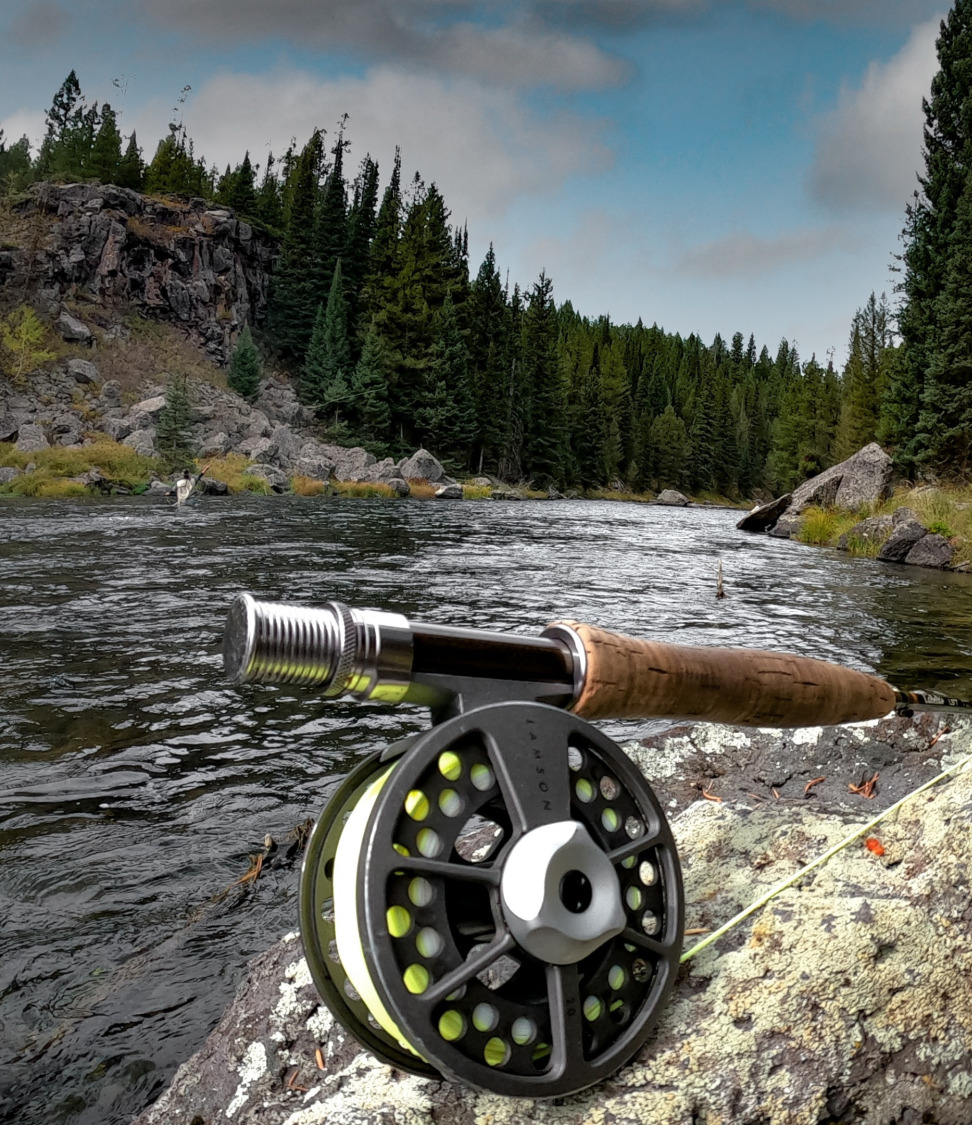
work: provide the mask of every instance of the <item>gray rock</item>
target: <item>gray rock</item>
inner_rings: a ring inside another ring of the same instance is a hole
[[[163,481],[155,479],[151,481],[147,488],[146,493],[150,495],[170,495],[173,491],[172,485]]]
[[[552,487],[547,489],[547,498],[550,500],[562,500],[567,498],[561,493]]]
[[[302,407],[293,388],[272,378],[268,378],[261,387],[256,405],[272,422],[289,425],[301,422]]]
[[[788,513],[796,515],[811,506],[823,507],[834,506],[852,510],[881,500],[889,494],[892,472],[891,458],[875,443],[871,443],[846,460],[803,483],[793,491]]]
[[[18,438],[16,445],[17,451],[31,453],[50,448],[50,444],[42,428],[38,424],[28,423],[19,427]]]
[[[333,475],[336,480],[354,482],[371,480],[370,470],[376,463],[376,458],[361,447],[346,448],[330,445],[323,447],[334,463]]]
[[[228,435],[224,432],[220,431],[203,439],[200,445],[200,457],[207,458],[222,456],[231,449],[232,443]]]
[[[253,436],[248,438],[235,447],[234,451],[248,457],[251,461],[268,464],[273,461],[277,453],[277,446],[270,438]]]
[[[789,538],[794,537],[798,534],[802,521],[800,516],[788,511],[779,518],[775,524],[769,531],[769,536],[777,538]]]
[[[255,464],[247,467],[246,474],[252,476],[261,478],[266,481],[275,493],[282,493],[289,490],[289,479],[283,471],[275,466],[267,464]]]
[[[133,424],[129,416],[123,417],[108,417],[101,420],[100,427],[101,431],[117,442],[121,442],[133,432]]]
[[[471,486],[478,487],[492,487],[493,483],[488,477],[482,476],[478,476],[469,480],[468,482]]]
[[[328,481],[335,467],[329,458],[316,454],[303,455],[303,452],[294,465],[294,474],[317,480]]]
[[[79,343],[85,345],[91,345],[92,335],[90,329],[79,320],[69,314],[65,311],[61,313],[55,324],[55,329],[65,341]]]
[[[912,549],[917,542],[928,534],[927,529],[917,520],[907,519],[895,526],[890,536],[883,546],[877,557],[882,561],[904,562]]]
[[[144,428],[157,422],[160,415],[165,408],[166,402],[164,395],[158,395],[141,401],[132,406],[128,416],[135,430]]]
[[[847,550],[849,541],[854,540],[860,543],[884,542],[891,533],[894,525],[892,517],[888,515],[879,515],[881,516],[870,517],[860,522],[839,537],[837,544],[838,549]]]
[[[85,385],[96,384],[100,382],[100,375],[97,367],[93,362],[83,359],[75,358],[68,361],[67,368],[68,374],[72,376],[77,383]]]
[[[461,485],[457,484],[449,484],[438,488],[434,494],[434,499],[449,500],[459,500],[463,499],[463,491]]]
[[[280,466],[286,470],[293,471],[293,467],[299,459],[304,440],[302,436],[294,432],[289,425],[282,424],[275,426],[268,439],[277,446],[276,458]]]
[[[515,490],[497,488],[492,490],[490,497],[491,500],[507,501],[520,501],[522,498]]]
[[[95,488],[100,490],[109,486],[109,483],[97,468],[92,468],[83,474],[70,478],[76,482],[85,485],[86,487]]]
[[[218,496],[225,496],[229,494],[229,489],[225,482],[204,476],[197,482],[196,491],[203,495]]]
[[[389,488],[398,496],[403,498],[409,496],[411,491],[410,485],[403,478],[392,478],[386,482]]]
[[[156,453],[154,444],[155,432],[151,427],[136,430],[125,437],[121,443],[132,448],[139,456],[154,457]]]
[[[402,479],[397,465],[392,458],[387,458],[366,468],[363,479],[373,482],[386,483],[394,479]]]
[[[15,467],[0,467],[0,485],[10,483],[19,476],[22,475],[22,470]]]
[[[259,410],[251,410],[248,418],[247,433],[247,437],[269,437],[272,433],[274,428],[265,414]]]
[[[793,494],[787,493],[765,504],[757,506],[739,521],[736,525],[737,529],[755,532],[767,530],[773,526],[789,507]]]
[[[410,457],[402,460],[398,466],[400,476],[407,480],[425,480],[431,483],[441,483],[446,475],[443,466],[433,455],[422,447]]]
[[[100,399],[105,408],[116,408],[121,406],[122,402],[122,389],[117,380],[108,380],[101,386]]]
[[[945,537],[936,533],[928,533],[917,541],[907,554],[904,561],[909,565],[940,569],[944,569],[950,566],[954,553],[953,547]]]
[[[894,526],[910,520],[921,523],[920,518],[917,512],[911,508],[906,506],[902,506],[895,509],[892,515],[892,522]]]
[[[76,445],[80,440],[82,432],[82,422],[80,416],[73,414],[62,414],[53,419],[51,425],[51,433],[57,444],[64,446]]]
[[[12,442],[16,441],[19,429],[22,423],[22,419],[15,415],[11,413],[0,415],[0,442]]]
[[[655,504],[666,506],[688,506],[690,502],[688,498],[676,490],[670,489],[665,489],[656,497]]]

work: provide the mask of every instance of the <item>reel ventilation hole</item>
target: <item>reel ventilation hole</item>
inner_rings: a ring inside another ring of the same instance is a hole
[[[363,763],[333,796],[312,835],[302,877],[302,934],[313,977],[333,1013],[354,1036],[388,1064],[423,1074],[440,1074],[485,1091],[530,1097],[563,1095],[585,1088],[614,1072],[643,1046],[673,985],[681,946],[682,890],[677,856],[667,823],[650,787],[618,746],[587,723],[556,708],[534,703],[501,703],[466,712],[421,735],[391,765],[376,756]]]

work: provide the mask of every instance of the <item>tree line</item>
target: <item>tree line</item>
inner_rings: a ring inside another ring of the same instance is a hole
[[[773,353],[742,332],[712,340],[580,315],[568,300],[558,305],[546,272],[524,289],[505,278],[492,246],[474,273],[470,268],[466,227],[453,223],[443,194],[417,174],[405,184],[398,150],[383,190],[376,161],[369,154],[350,173],[344,122],[330,136],[318,128],[298,151],[293,142],[279,162],[270,154],[262,171],[248,157],[219,173],[197,155],[182,123],[173,123],[146,165],[133,132],[124,143],[111,105],[86,104],[73,71],[58,91],[48,113],[46,135],[35,157],[26,138],[8,147],[0,133],[0,182],[22,187],[33,179],[100,180],[155,193],[201,196],[226,206],[280,239],[265,322],[254,327],[261,350],[287,368],[304,402],[315,408],[330,441],[365,444],[378,454],[401,454],[423,444],[460,471],[494,474],[546,486],[674,487],[747,497],[759,488],[782,492],[875,439],[892,448],[901,469],[966,473],[969,466],[969,372],[972,368],[972,316],[969,320],[967,366],[961,358],[972,273],[964,261],[972,252],[972,190],[963,178],[971,155],[946,128],[960,134],[965,116],[944,76],[968,57],[970,0],[958,0],[938,42],[942,67],[926,110],[927,175],[907,215],[899,338],[887,299],[873,295],[853,317],[845,366],[800,359],[796,346],[783,339]],[[254,344],[247,330],[230,373],[241,391],[253,394],[260,371]]]

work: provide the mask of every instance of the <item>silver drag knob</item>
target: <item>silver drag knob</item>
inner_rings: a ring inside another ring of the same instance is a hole
[[[500,888],[504,914],[511,933],[526,952],[552,964],[570,964],[585,958],[604,942],[625,930],[626,921],[618,878],[611,863],[581,823],[569,819],[541,826],[526,833],[512,848],[504,865]]]

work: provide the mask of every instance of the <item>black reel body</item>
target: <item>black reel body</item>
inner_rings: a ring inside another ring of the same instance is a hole
[[[642,775],[615,743],[577,716],[541,703],[505,702],[469,710],[418,736],[399,754],[374,755],[354,771],[332,797],[311,837],[301,878],[301,928],[311,974],[330,1009],[351,1034],[387,1063],[416,1073],[448,1077],[487,1092],[530,1097],[562,1096],[598,1082],[627,1062],[646,1041],[674,984],[682,942],[683,898],[679,864],[671,832],[656,798]]]

